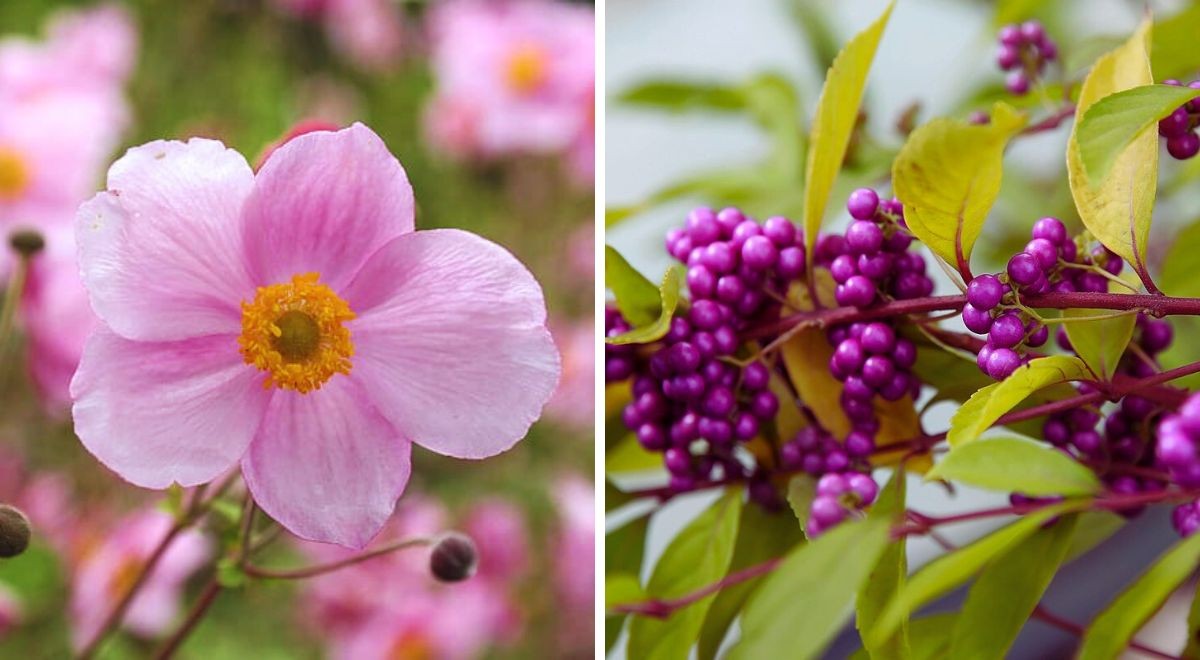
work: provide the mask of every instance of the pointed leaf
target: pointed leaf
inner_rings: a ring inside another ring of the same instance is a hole
[[[946,612],[915,618],[909,624],[909,657],[913,660],[946,660],[958,612]],[[872,656],[865,649],[861,649],[851,656],[850,660],[871,660]],[[885,656],[886,660],[892,659]]]
[[[834,182],[841,168],[850,139],[857,121],[859,109],[871,64],[894,5],[893,0],[874,22],[850,40],[837,56],[828,70],[811,127],[806,168],[803,223],[808,261],[812,264],[812,253]]]
[[[607,288],[613,292],[617,306],[624,318],[635,327],[652,323],[657,317],[661,307],[659,290],[652,283],[631,265],[615,248],[605,245],[605,280]]]
[[[675,112],[694,110],[720,111],[725,112],[741,110],[745,108],[745,97],[738,88],[710,82],[685,81],[664,79],[646,81],[626,90],[619,95],[618,99],[621,103]]]
[[[994,105],[990,124],[977,125],[958,119],[938,118],[920,127],[911,134],[893,164],[893,183],[896,195],[903,204],[906,223],[913,234],[938,256],[964,274],[968,273],[971,251],[982,230],[985,219],[1000,192],[1004,150],[1010,138],[1025,125],[1027,117],[1003,103]]]
[[[1049,506],[1028,515],[1009,525],[951,553],[944,555],[926,566],[911,577],[883,611],[877,623],[867,634],[873,644],[878,644],[885,640],[901,625],[902,621],[923,606],[967,581],[989,562],[1002,555],[1033,534],[1048,520],[1071,509],[1086,506],[1086,501],[1075,501]]]
[[[1176,296],[1193,297],[1200,296],[1200,277],[1196,277],[1196,273],[1200,271],[1200,221],[1194,221],[1179,231],[1172,241],[1162,265],[1162,272],[1160,276],[1161,286],[1165,293]]]
[[[1200,95],[1200,90],[1187,87],[1156,84],[1136,87],[1105,96],[1087,109],[1076,131],[1080,158],[1089,181],[1103,181],[1117,158],[1139,134],[1153,126],[1186,102]]]
[[[1138,132],[1118,154],[1105,178],[1090,177],[1083,167],[1079,134],[1080,126],[1078,122],[1073,125],[1067,148],[1068,179],[1077,210],[1086,228],[1104,245],[1130,263],[1149,288],[1153,286],[1146,268],[1145,256],[1156,186],[1159,149],[1157,130],[1152,124]],[[1083,83],[1076,111],[1077,116],[1085,116],[1090,107],[1110,94],[1153,83],[1147,50],[1150,39],[1151,21],[1147,18],[1127,42],[1098,59]]]
[[[1003,658],[1049,585],[1068,551],[1078,520],[1078,514],[1068,514],[1047,528],[1041,529],[986,567],[972,586],[955,625],[948,658]]]
[[[1091,469],[1045,443],[1013,437],[987,439],[955,446],[928,474],[928,478],[938,478],[1002,492],[1018,492],[1033,496],[1054,495],[1071,496],[1095,494],[1102,489],[1102,484]]]
[[[885,606],[903,586],[907,577],[908,567],[905,541],[901,539],[890,542],[861,589],[855,602],[856,610],[856,627],[861,631],[869,630],[874,625]],[[905,509],[906,482],[904,470],[895,470],[889,483],[882,491],[878,500],[871,510],[870,516],[896,522]],[[897,659],[909,656],[909,627],[906,620],[895,633],[880,645],[867,643],[867,648],[872,657]]]
[[[1078,656],[1079,660],[1105,660],[1118,656],[1139,629],[1162,605],[1171,593],[1186,581],[1200,562],[1200,533],[1180,541],[1166,552],[1132,584],[1128,587],[1095,618],[1085,633]]]
[[[640,344],[651,343],[665,336],[670,327],[671,320],[679,303],[684,270],[682,266],[671,266],[665,273],[659,290],[660,304],[660,311],[658,317],[649,324],[636,326],[631,330],[615,337],[607,338],[607,343],[616,345],[629,344]]]
[[[812,542],[794,550],[758,590],[744,611],[741,623],[741,639],[728,656],[733,660],[745,660],[763,658],[815,658],[838,632],[855,594],[877,562],[889,542],[889,525],[887,520],[862,519],[843,523]]]
[[[1137,315],[1129,314],[1114,316],[1112,310],[1077,308],[1063,310],[1063,318],[1084,318],[1102,316],[1111,316],[1111,318],[1096,318],[1085,320],[1066,322],[1064,326],[1073,349],[1097,377],[1106,381],[1112,377],[1132,337]],[[1127,293],[1129,289],[1110,281],[1110,293]]]
[[[646,591],[652,597],[662,599],[679,598],[717,581],[725,575],[732,557],[742,506],[742,495],[740,489],[732,488],[683,530],[670,544],[661,556],[647,585]],[[703,621],[715,595],[710,595],[674,612],[667,620],[633,615],[629,627],[628,657],[663,659],[685,658],[696,639]]]
[[[1051,356],[1036,359],[1018,369],[1005,380],[979,390],[958,409],[952,418],[947,438],[952,446],[975,440],[998,419],[1035,391],[1054,384],[1086,379],[1089,375],[1086,365],[1076,357],[1060,356]]]
[[[1152,69],[1156,80],[1171,78],[1181,78],[1186,75],[1194,74],[1200,66],[1200,51],[1196,47],[1196,27],[1200,20],[1200,4],[1191,3],[1184,10],[1154,23],[1151,55]]]
[[[790,516],[785,512],[772,512],[758,506],[750,506],[743,509],[732,561],[728,573],[748,568],[785,555],[805,539],[799,529],[790,523]],[[760,576],[723,588],[718,594],[709,610],[700,632],[698,647],[698,657],[702,660],[714,658],[733,621],[767,576]]]

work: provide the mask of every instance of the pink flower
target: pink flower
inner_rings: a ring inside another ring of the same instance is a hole
[[[552,393],[559,374],[559,358],[546,327],[541,289],[527,270],[504,249],[477,236],[453,229],[413,232],[414,199],[404,170],[375,133],[357,123],[347,130],[304,134],[279,148],[255,176],[244,158],[216,141],[156,142],[129,150],[109,171],[108,189],[81,207],[76,221],[82,276],[102,326],[90,337],[71,387],[76,431],[90,452],[129,482],[151,488],[205,483],[238,464],[255,499],[267,513],[301,538],[362,548],[384,525],[409,477],[411,442],[455,458],[484,458],[507,450],[523,437]]]
[[[21,623],[23,613],[20,601],[15,593],[4,584],[0,582],[0,640],[11,630]]]
[[[171,515],[151,507],[130,515],[106,532],[100,545],[82,558],[73,575],[70,608],[73,643],[78,650],[95,636],[117,600],[127,593],[149,556],[165,536],[172,524]],[[197,531],[185,531],[176,538],[134,598],[124,620],[124,626],[140,636],[154,636],[165,631],[179,614],[183,586],[190,575],[206,563],[212,552],[211,543]]]
[[[69,226],[49,228],[46,238],[46,248],[33,260],[21,305],[21,320],[28,338],[27,353],[30,375],[45,409],[52,414],[64,414],[70,407],[69,383],[78,365],[86,340],[98,323],[80,278],[75,240]]]
[[[136,58],[137,36],[131,17],[119,5],[104,5],[86,10],[67,10],[56,13],[47,25],[45,40],[39,42],[23,38],[10,38],[0,41],[0,88],[6,93],[20,98],[67,90],[109,94],[118,89],[130,75]]]
[[[274,4],[281,10],[299,18],[320,21],[323,25],[332,45],[352,62],[362,68],[373,70],[386,70],[396,63],[400,56],[403,39],[403,27],[400,14],[392,0],[274,0]]]
[[[79,532],[78,517],[71,499],[71,484],[63,474],[45,471],[34,472],[29,470],[20,456],[0,445],[0,502],[14,504],[29,517],[37,538],[46,541],[62,556],[68,553]]]
[[[590,429],[595,417],[595,329],[592,322],[577,322],[573,325],[557,325],[554,330],[557,343],[562,349],[562,377],[554,396],[547,406],[545,413],[547,418],[567,425]]]
[[[433,65],[437,77],[438,91],[426,120],[431,124],[428,131],[436,146],[456,154],[467,153],[488,158],[523,153],[563,153],[589,124],[594,84],[594,15],[590,9],[542,0],[449,0],[434,6],[430,17]],[[462,148],[467,135],[475,141],[471,149]],[[452,119],[441,116],[446,109],[453,113]]]
[[[560,527],[556,545],[558,587],[564,606],[581,611],[593,611],[595,595],[595,494],[591,483],[572,475],[561,480],[555,490],[560,514]]]
[[[475,505],[465,524],[465,530],[479,549],[479,566],[476,577],[489,580],[510,581],[517,579],[527,571],[529,561],[528,532],[522,512],[511,503],[498,499],[488,499]]]

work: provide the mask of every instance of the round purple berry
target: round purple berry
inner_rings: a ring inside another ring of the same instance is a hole
[[[1007,265],[1007,272],[1012,281],[1020,285],[1029,285],[1034,283],[1043,275],[1042,270],[1037,260],[1034,256],[1024,252],[1020,252],[1011,257]]]
[[[896,342],[896,334],[890,325],[880,322],[874,322],[868,324],[864,329],[859,340],[863,349],[872,354],[884,354],[889,353],[894,349]]]
[[[796,226],[788,219],[781,216],[774,216],[767,219],[763,226],[763,235],[769,239],[778,247],[782,249],[793,245],[796,237]]]
[[[969,303],[963,307],[962,318],[964,325],[970,330],[978,334],[983,334],[988,333],[992,326],[993,320],[990,313],[989,308],[981,308]]]
[[[883,232],[877,224],[868,220],[856,220],[850,224],[845,233],[846,243],[850,250],[858,254],[869,254],[877,252],[881,247],[884,239]]]
[[[1188,132],[1183,135],[1172,137],[1167,139],[1167,149],[1171,156],[1178,160],[1184,160],[1189,159],[1196,155],[1200,150],[1200,137],[1194,132]]]
[[[1064,244],[1067,240],[1067,234],[1065,226],[1061,221],[1053,217],[1044,217],[1037,221],[1032,230],[1032,237],[1044,239],[1049,241],[1056,246]]]
[[[1021,364],[1021,358],[1015,351],[1010,348],[996,348],[990,352],[987,359],[986,366],[986,371],[989,376],[996,380],[1003,380],[1013,373]]]
[[[853,275],[845,283],[838,286],[835,292],[835,297],[839,305],[845,306],[864,307],[868,306],[875,300],[875,284],[868,278],[861,275]]]
[[[852,192],[848,199],[847,205],[847,209],[852,217],[857,220],[870,220],[875,216],[879,206],[879,198],[876,192],[870,188],[859,188]]]
[[[1025,325],[1015,313],[1009,312],[997,317],[991,327],[988,340],[991,345],[1000,348],[1011,348],[1019,344],[1024,336],[1025,332]]]
[[[742,246],[741,254],[743,262],[752,268],[761,269],[766,269],[774,265],[778,257],[778,251],[774,243],[768,237],[759,235],[748,238]]]
[[[1003,285],[995,275],[986,274],[973,278],[967,287],[967,301],[976,308],[983,310],[989,310],[999,305],[1005,292]]]

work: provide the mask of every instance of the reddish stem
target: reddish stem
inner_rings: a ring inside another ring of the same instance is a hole
[[[612,606],[609,611],[614,614],[634,614],[659,618],[667,618],[675,611],[700,600],[723,589],[760,576],[774,570],[784,559],[779,557],[729,574],[722,579],[678,598],[670,599],[654,599],[636,603]]]
[[[1087,630],[1081,625],[1052,613],[1039,603],[1031,614],[1031,618],[1038,620],[1072,634],[1081,638]],[[1179,657],[1146,646],[1136,641],[1132,640],[1128,643],[1128,647],[1152,656],[1169,660],[1179,660]]]
[[[166,641],[155,654],[155,660],[166,660],[172,657],[191,633],[200,623],[222,589],[219,583],[214,578],[207,583],[201,595],[197,600],[180,626]]]
[[[404,548],[430,545],[436,540],[431,537],[413,537],[382,546],[374,550],[333,562],[295,569],[282,570],[263,568],[244,562],[241,569],[249,576],[262,579],[303,579],[331,572],[375,558]]]

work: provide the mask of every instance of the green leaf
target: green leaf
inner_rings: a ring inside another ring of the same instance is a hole
[[[802,530],[807,536],[807,523],[812,501],[815,497],[815,479],[807,474],[796,474],[789,479],[787,493],[787,500]]]
[[[698,109],[703,110],[727,112],[745,109],[745,98],[740,89],[712,82],[692,82],[673,80],[651,80],[639,84],[621,93],[617,99],[622,103],[675,112],[679,112]]]
[[[1062,311],[1063,318],[1082,318],[1102,316],[1110,316],[1110,318],[1094,318],[1090,320],[1069,321],[1064,324],[1071,346],[1096,377],[1107,381],[1112,377],[1132,337],[1136,320],[1136,314],[1126,314],[1115,316],[1112,310],[1073,308]],[[1110,281],[1110,292],[1125,293],[1128,289]]]
[[[1088,511],[1082,512],[1064,562],[1069,562],[1085,554],[1120,530],[1126,522],[1125,518],[1113,512],[1102,511]]]
[[[647,595],[641,586],[637,576],[629,573],[612,573],[605,576],[605,586],[604,593],[606,609],[610,609],[617,605],[624,605],[633,604],[647,599]]]
[[[646,325],[635,326],[632,330],[612,338],[608,338],[606,342],[614,345],[651,343],[660,339],[667,333],[670,327],[670,323],[680,300],[680,289],[682,284],[684,270],[682,266],[672,266],[665,272],[659,292],[661,298],[660,313],[656,320]]]
[[[1132,584],[1128,587],[1095,618],[1084,635],[1078,656],[1079,660],[1105,660],[1119,656],[1133,636],[1160,607],[1170,594],[1188,579],[1200,561],[1200,535],[1193,535],[1175,544]]]
[[[765,658],[815,658],[838,631],[855,594],[878,561],[889,541],[889,520],[865,519],[842,524],[790,554],[757,592],[744,611],[741,621],[741,639],[728,656],[733,660]]]
[[[1078,520],[1078,514],[1068,514],[1047,528],[1041,529],[987,566],[971,588],[955,625],[948,658],[1002,659],[1046,590],[1068,551]]]
[[[668,546],[656,565],[646,590],[651,597],[662,599],[679,598],[718,581],[725,575],[732,557],[742,506],[742,495],[739,489],[731,488],[717,501],[684,529]],[[710,595],[676,611],[667,620],[635,615],[630,621],[627,653],[629,657],[667,660],[685,658],[696,639],[707,612],[716,595]]]
[[[1086,505],[1086,501],[1075,501],[1049,506],[1032,513],[1001,529],[953,552],[942,556],[926,566],[911,577],[896,596],[887,605],[877,623],[866,635],[874,645],[887,639],[907,617],[924,605],[964,583],[991,561],[1005,553],[1036,532],[1044,522],[1071,509]]]
[[[1189,611],[1187,622],[1187,628],[1188,632],[1187,643],[1181,657],[1190,658],[1200,657],[1200,581],[1197,584],[1197,591],[1193,598]]]
[[[616,445],[607,451],[605,457],[605,473],[616,474],[652,471],[660,471],[663,467],[662,455],[648,451],[641,445],[633,434],[628,434]]]
[[[894,6],[892,0],[879,18],[849,41],[834,60],[827,73],[811,126],[806,168],[803,223],[808,261],[812,262],[813,251],[831,190],[842,165],[857,119],[868,73],[878,45]]]
[[[1184,103],[1200,95],[1200,90],[1184,87],[1157,84],[1131,88],[1104,97],[1088,107],[1076,131],[1080,158],[1089,181],[1102,181],[1107,176],[1117,158],[1134,139]]]
[[[912,619],[909,623],[910,660],[946,660],[956,619],[958,615],[956,612],[946,612]],[[851,656],[851,660],[870,660],[871,656],[865,649],[861,649]]]
[[[1162,271],[1159,279],[1161,287],[1165,292],[1171,295],[1186,297],[1200,296],[1200,277],[1195,277],[1200,270],[1200,221],[1194,221],[1179,232],[1171,243],[1162,265]]]
[[[1185,9],[1171,16],[1156,22],[1153,29],[1154,34],[1151,51],[1151,61],[1154,78],[1160,80],[1194,74],[1200,66],[1200,51],[1196,47],[1197,26],[1200,22],[1200,4],[1193,2]]]
[[[971,124],[961,119],[938,118],[920,127],[911,134],[892,165],[894,193],[904,205],[906,223],[913,234],[938,256],[964,274],[969,272],[969,260],[974,245],[982,231],[984,221],[1001,189],[1004,151],[1009,139],[1025,125],[1027,117],[1003,103],[996,103],[993,108],[990,123],[982,125]]]
[[[1157,131],[1153,124],[1138,132],[1116,156],[1106,176],[1101,179],[1089,176],[1083,167],[1079,133],[1081,125],[1078,121],[1073,125],[1067,148],[1068,179],[1077,210],[1086,228],[1103,244],[1131,264],[1148,288],[1153,286],[1146,267],[1145,255],[1157,182],[1159,147]],[[1076,113],[1084,118],[1091,107],[1105,97],[1124,90],[1151,84],[1153,80],[1147,51],[1150,40],[1151,21],[1147,18],[1127,42],[1098,59],[1081,87]]]
[[[624,318],[634,327],[642,326],[652,323],[658,317],[661,306],[659,290],[651,282],[635,269],[628,262],[615,248],[605,245],[605,277],[606,285],[614,294],[617,306]]]
[[[649,515],[647,514],[627,522],[620,527],[606,533],[605,542],[605,576],[622,574],[636,576],[640,574],[643,559],[646,533],[648,529]],[[610,649],[616,642],[627,616],[623,614],[605,616],[606,649]],[[629,496],[619,492],[611,483],[605,482],[605,506],[615,508],[620,506],[619,502],[628,500]]]
[[[902,587],[907,577],[906,542],[902,539],[890,542],[859,592],[855,602],[856,610],[856,627],[861,631],[869,630],[875,623],[886,605]],[[868,515],[894,524],[904,511],[906,483],[905,474],[902,469],[897,469]],[[866,647],[873,658],[903,658],[909,655],[909,632],[906,620],[896,632],[880,645],[867,643]]]
[[[1036,359],[1018,369],[1005,380],[979,390],[958,409],[952,418],[947,438],[951,446],[975,440],[998,419],[1035,391],[1054,384],[1085,379],[1089,374],[1086,365],[1074,356],[1050,356]]]
[[[758,506],[744,507],[729,573],[745,569],[785,555],[804,539],[798,527],[792,525],[786,513],[768,511]],[[764,575],[726,587],[719,592],[706,617],[700,632],[698,647],[698,657],[702,660],[714,658],[733,621],[757,588],[765,579]]]
[[[928,474],[926,478],[938,478],[1002,492],[1017,492],[1034,496],[1052,495],[1073,496],[1094,494],[1102,490],[1102,484],[1091,469],[1045,443],[1013,437],[987,439],[954,446]]]

